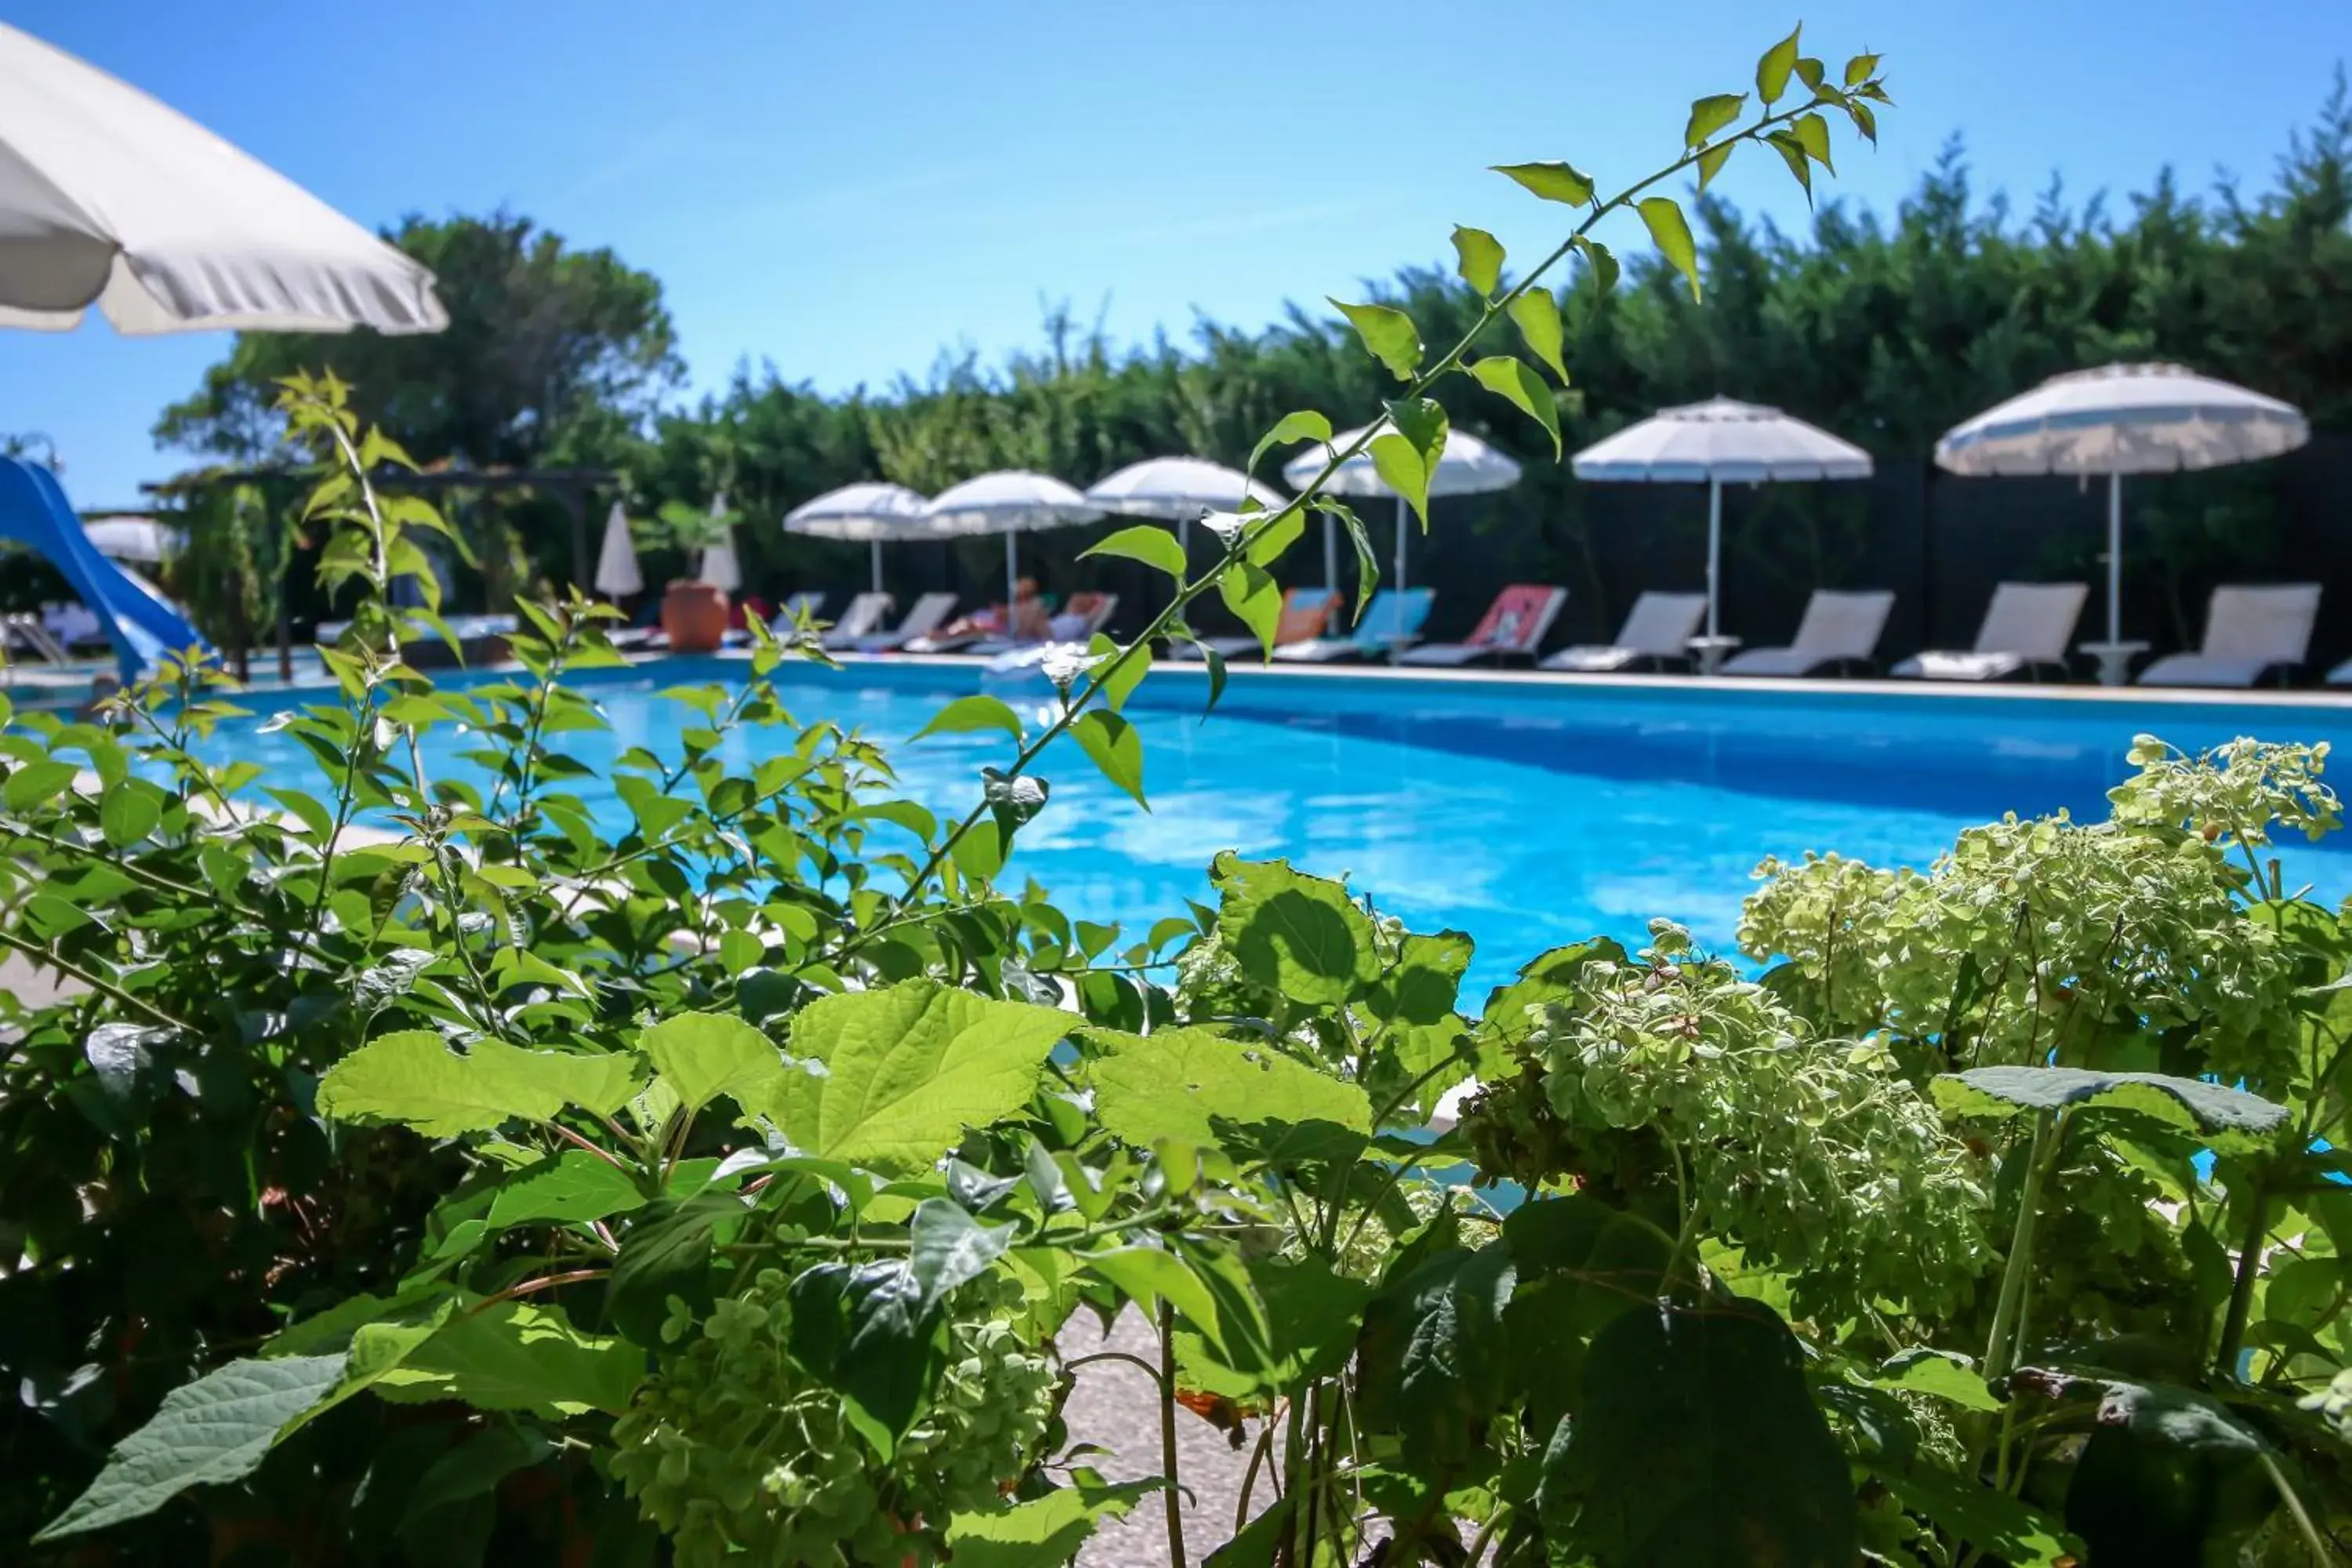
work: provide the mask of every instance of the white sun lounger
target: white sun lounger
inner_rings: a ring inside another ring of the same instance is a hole
[[[2203,640],[2199,652],[2174,654],[2158,659],[2137,677],[2141,685],[2249,688],[2271,669],[2300,667],[2306,656],[2321,597],[2320,584],[2305,584],[2268,586],[2223,585],[2212,591]]]
[[[1771,677],[1808,676],[1826,665],[1870,664],[1895,596],[1890,590],[1817,591],[1811,595],[1792,643],[1785,647],[1759,647],[1737,655],[1721,668],[1725,675]]]
[[[1926,650],[1893,666],[1892,675],[1932,679],[1984,681],[2045,666],[2066,667],[2068,650],[2088,591],[2087,584],[2001,583],[1995,587],[1972,651]]]
[[[876,635],[883,629],[883,624],[895,605],[893,596],[884,592],[865,592],[855,596],[837,623],[824,632],[819,638],[820,647],[832,649],[854,648],[859,639]]]
[[[1534,658],[1568,597],[1567,589],[1536,584],[1514,584],[1502,589],[1467,640],[1459,643],[1422,645],[1401,653],[1395,662],[1411,665],[1460,667],[1483,658]]]
[[[898,626],[889,630],[858,637],[851,646],[860,652],[874,653],[894,651],[919,638],[926,637],[946,621],[955,607],[956,597],[952,593],[929,593],[920,596]]]
[[[1688,645],[1705,616],[1706,600],[1704,595],[1645,592],[1637,597],[1620,630],[1618,639],[1611,645],[1580,645],[1560,649],[1538,662],[1541,669],[1583,673],[1609,673],[1646,660],[1659,666],[1669,660],[1688,661]]]
[[[33,613],[25,612],[0,616],[0,646],[23,648],[45,662],[58,664],[69,663],[69,656],[66,648]]]

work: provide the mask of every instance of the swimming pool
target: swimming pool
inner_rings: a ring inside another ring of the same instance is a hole
[[[2100,815],[2135,734],[2148,731],[2192,750],[2249,732],[2268,740],[2352,742],[2352,706],[1911,693],[1820,683],[1794,689],[1685,682],[1601,682],[1236,671],[1216,713],[1201,721],[1205,674],[1180,668],[1154,670],[1127,710],[1144,739],[1148,814],[1101,778],[1072,742],[1056,742],[1037,770],[1053,784],[1051,805],[1021,836],[1007,877],[1034,876],[1074,917],[1145,924],[1205,895],[1207,861],[1224,847],[1349,879],[1416,929],[1456,928],[1477,940],[1471,998],[1546,947],[1601,932],[1638,940],[1653,915],[1682,920],[1709,942],[1728,945],[1755,867],[1764,857],[1827,848],[1884,863],[1924,864],[1960,829],[2009,810]],[[992,676],[966,664],[870,661],[792,679],[783,693],[802,722],[827,716],[890,744],[907,793],[943,814],[969,807],[982,766],[1004,760],[1003,735],[952,735],[904,743],[949,697],[984,687],[1025,710],[1045,710],[1052,691],[1036,675]],[[571,750],[600,773],[626,746],[673,755],[684,710],[657,693],[672,685],[743,679],[741,661],[673,659],[593,678],[613,733],[568,736]],[[260,762],[277,776],[317,771],[305,752],[259,726],[287,693],[254,694],[255,718],[224,729],[220,753]],[[2340,848],[2289,849],[2288,873],[2333,900],[2352,892],[2352,834]],[[573,784],[616,825],[627,819],[603,776]],[[460,774],[463,739],[439,737],[437,769]],[[730,762],[750,761],[751,740],[736,739]]]

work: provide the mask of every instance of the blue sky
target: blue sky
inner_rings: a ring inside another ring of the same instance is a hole
[[[1483,170],[1492,163],[1566,156],[1607,177],[1638,175],[1675,151],[1689,99],[1748,86],[1755,55],[1801,16],[1815,53],[1881,50],[1899,110],[1884,116],[1879,151],[1843,151],[1841,192],[1889,207],[1959,132],[1980,184],[2028,200],[2057,172],[2074,194],[2137,189],[2168,163],[2200,188],[2221,168],[2257,181],[2321,101],[2352,37],[2340,0],[2273,0],[2240,21],[2176,0],[1759,5],[1752,1],[1351,0],[1347,4],[1022,0],[808,5],[796,0],[409,0],[376,6],[148,0],[13,0],[5,18],[121,76],[195,117],[364,223],[506,206],[653,271],[665,282],[696,390],[719,384],[745,358],[832,390],[926,373],[942,350],[971,346],[990,359],[1036,341],[1042,301],[1064,300],[1123,340],[1185,330],[1197,312],[1247,325],[1405,262],[1440,258],[1454,222],[1489,226],[1517,253],[1544,244],[1555,214]],[[227,347],[224,336],[121,341],[97,322],[72,335],[0,333],[0,431],[44,430],[58,444],[69,491],[87,508],[135,501],[137,483],[184,465],[148,437],[154,416]],[[1801,221],[1803,204],[1773,161],[1734,165],[1723,184],[1741,205]]]

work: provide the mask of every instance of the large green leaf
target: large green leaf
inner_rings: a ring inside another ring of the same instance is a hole
[[[987,1126],[1016,1111],[1033,1094],[1048,1054],[1075,1019],[1053,1008],[984,998],[924,980],[882,989],[822,997],[796,1016],[790,1039],[795,1055],[822,1065],[823,1075],[794,1072],[768,1111],[799,1149],[825,1157],[866,1164],[927,1169],[970,1128]]]
[[[1738,118],[1746,103],[1746,94],[1718,94],[1701,98],[1692,104],[1685,128],[1685,147],[1695,149],[1700,147],[1717,132],[1731,124]]]
[[[689,1114],[720,1097],[730,1098],[750,1111],[773,1103],[791,1070],[779,1048],[759,1029],[734,1014],[694,1013],[672,1016],[642,1030],[635,1044]]]
[[[1253,1258],[1244,1263],[1254,1290],[1262,1302],[1269,1332],[1263,1355],[1241,1353],[1255,1344],[1240,1335],[1213,1345],[1205,1335],[1180,1331],[1175,1338],[1179,1371],[1184,1385],[1236,1399],[1285,1397],[1314,1379],[1338,1373],[1355,1347],[1371,1288],[1366,1282],[1334,1273],[1322,1259],[1311,1256],[1300,1258]]]
[[[2059,1533],[2055,1527],[2028,1505],[1990,1487],[1973,1483],[1923,1463],[1905,1468],[1877,1468],[1874,1472],[1908,1512],[1917,1514],[1951,1536],[1990,1558],[2015,1568],[2059,1568],[2080,1561],[2084,1549],[2080,1542]]]
[[[999,730],[1008,734],[1017,744],[1024,739],[1024,728],[1017,713],[1000,698],[985,694],[972,694],[957,698],[946,704],[910,739],[919,740],[933,734]]]
[[[1234,560],[1218,574],[1217,588],[1225,605],[1250,631],[1265,651],[1270,653],[1278,630],[1282,601],[1281,590],[1276,581],[1263,567],[1245,560]]]
[[[550,1416],[624,1411],[647,1368],[646,1352],[622,1339],[583,1332],[557,1307],[510,1300],[456,1317],[374,1384],[378,1394],[404,1404],[457,1400],[484,1410],[528,1410]]]
[[[1507,398],[1545,428],[1553,442],[1557,458],[1562,450],[1559,409],[1549,387],[1527,364],[1508,355],[1494,355],[1475,361],[1468,366],[1469,372],[1481,385]]]
[[[1465,1025],[1454,1011],[1460,982],[1474,951],[1470,937],[1450,931],[1433,935],[1407,935],[1397,956],[1360,1004],[1364,1014],[1380,1025],[1378,1051],[1363,1081],[1378,1105],[1384,1107],[1417,1082],[1409,1101],[1425,1120],[1447,1091],[1470,1075],[1474,1064],[1465,1047]]]
[[[1507,310],[1527,346],[1565,386],[1570,379],[1564,362],[1564,329],[1557,300],[1548,289],[1537,286],[1516,297]]]
[[[1423,349],[1419,331],[1410,316],[1396,308],[1374,304],[1349,304],[1334,299],[1329,301],[1349,321],[1367,349],[1400,381],[1410,381],[1423,360]]]
[[[2200,1080],[2147,1072],[2105,1072],[2074,1068],[1999,1066],[1938,1076],[1930,1087],[1937,1104],[1953,1115],[2001,1121],[2025,1113],[2069,1110],[2117,1110],[2130,1111],[2200,1136],[2217,1152],[2242,1152],[2267,1148],[2290,1119],[2289,1110],[2245,1091]]]
[[[116,1447],[97,1479],[33,1539],[42,1542],[145,1516],[190,1487],[237,1481],[257,1468],[282,1430],[327,1395],[345,1372],[344,1353],[236,1361],[166,1394],[156,1415]]]
[[[1423,1475],[1454,1467],[1466,1458],[1504,1400],[1511,1378],[1504,1317],[1516,1286],[1517,1271],[1507,1243],[1497,1240],[1474,1251],[1456,1247],[1440,1253],[1397,1284],[1385,1288],[1365,1310],[1360,1361],[1362,1417],[1368,1425],[1399,1432],[1404,1440],[1400,1466]]]
[[[1069,1486],[993,1511],[961,1513],[950,1521],[947,1535],[954,1568],[1061,1568],[1071,1562],[1104,1518],[1123,1518],[1157,1482],[1140,1481],[1115,1485]]]
[[[662,1344],[661,1329],[674,1300],[698,1316],[711,1310],[715,1294],[709,1276],[720,1228],[740,1224],[742,1204],[729,1194],[706,1193],[684,1200],[660,1199],[642,1209],[625,1237],[609,1281],[605,1310],[612,1323],[635,1343],[653,1349]]]
[[[1097,1119],[1106,1130],[1140,1150],[1164,1142],[1198,1148],[1223,1148],[1236,1157],[1280,1163],[1359,1148],[1371,1130],[1370,1103],[1361,1089],[1319,1071],[1267,1046],[1227,1038],[1203,1027],[1184,1027],[1139,1036],[1087,1027],[1084,1036],[1101,1054],[1089,1067]]]
[[[1636,208],[1661,252],[1685,279],[1695,300],[1702,297],[1696,246],[1680,205],[1670,197],[1654,196],[1642,199]]]
[[[1805,1384],[1801,1347],[1777,1315],[1758,1302],[1717,1300],[1703,1304],[1664,1301],[1621,1315],[1595,1338],[1585,1359],[1580,1408],[1545,1459],[1546,1526],[1553,1543],[1606,1568],[1849,1568],[1858,1560],[1856,1505],[1847,1464]],[[1564,1537],[1552,1536],[1555,1519],[1565,1522]]]
[[[493,1229],[541,1221],[577,1225],[641,1207],[646,1199],[630,1175],[608,1160],[574,1147],[512,1173],[500,1183],[493,1197],[488,1218]]]
[[[1267,452],[1277,447],[1307,441],[1328,444],[1334,434],[1328,416],[1313,410],[1298,410],[1286,415],[1266,432],[1253,449],[1247,468],[1253,474]]]
[[[1161,571],[1181,583],[1186,576],[1188,563],[1184,551],[1176,535],[1165,528],[1147,524],[1133,526],[1116,531],[1081,552],[1080,559],[1097,556],[1112,556],[1133,560]]]
[[[436,1138],[488,1131],[513,1120],[546,1121],[570,1104],[601,1114],[614,1110],[635,1092],[635,1064],[625,1055],[529,1050],[490,1039],[478,1041],[462,1056],[431,1031],[415,1030],[386,1035],[365,1044],[331,1068],[320,1083],[317,1099],[320,1114],[331,1121],[398,1123]]]
[[[2151,1568],[2202,1568],[2202,1564],[2230,1561],[2278,1505],[2267,1442],[2229,1405],[2200,1391],[2030,1368],[2012,1375],[2012,1390],[2068,1400],[2096,1399],[2089,1436],[2065,1495],[2065,1525],[2084,1541],[2090,1563],[2126,1563]]]
[[[1132,797],[1139,806],[1150,807],[1143,790],[1143,745],[1139,731],[1119,713],[1097,707],[1080,715],[1068,731],[1105,777]]]
[[[1550,950],[1521,967],[1515,981],[1490,993],[1477,1029],[1481,1039],[1507,1047],[1516,1047],[1538,1023],[1537,1010],[1550,1004],[1573,1001],[1580,994],[1585,967],[1595,962],[1623,963],[1627,955],[1622,946],[1612,939],[1599,938]]]
[[[1351,1000],[1379,977],[1380,965],[1370,921],[1338,882],[1297,872],[1284,859],[1251,863],[1226,851],[1213,862],[1211,877],[1221,894],[1221,928],[1231,952],[1249,978],[1306,1005],[1333,1005]]]
[[[790,1348],[793,1356],[844,1398],[845,1415],[887,1459],[919,1413],[945,1352],[940,1315],[922,1307],[923,1290],[908,1261],[897,1260],[859,1265],[824,1264],[798,1276],[787,1289],[792,1309]]]
[[[1591,177],[1567,163],[1553,161],[1495,166],[1495,172],[1502,173],[1533,194],[1545,200],[1580,206],[1593,200],[1594,185]]]
[[[1800,58],[1801,26],[1765,52],[1759,61],[1756,75],[1758,96],[1764,106],[1769,109],[1786,90],[1789,79]]]
[[[943,1198],[926,1198],[918,1204],[911,1222],[909,1263],[920,1290],[919,1305],[926,1311],[935,1307],[959,1286],[980,1276],[1009,1247],[1015,1233],[1013,1226],[982,1226],[957,1202]]]
[[[1466,284],[1483,297],[1491,297],[1497,288],[1506,254],[1504,247],[1490,233],[1478,228],[1458,226],[1453,230],[1452,240],[1458,258],[1457,271]]]

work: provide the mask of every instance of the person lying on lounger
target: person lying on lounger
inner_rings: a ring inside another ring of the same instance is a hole
[[[1021,641],[1043,641],[1050,635],[1050,621],[1035,579],[1025,577],[1016,580],[1010,616],[1004,605],[992,605],[950,624],[940,636],[940,640],[978,636],[1010,637]]]

